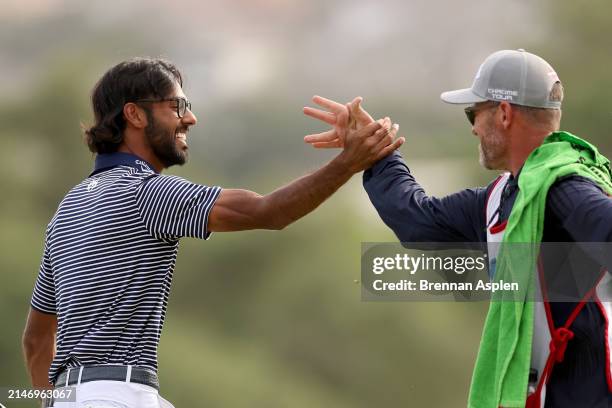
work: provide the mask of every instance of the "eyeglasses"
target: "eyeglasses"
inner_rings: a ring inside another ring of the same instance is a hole
[[[464,111],[468,120],[472,126],[475,124],[476,113],[480,111],[499,106],[499,102],[493,102],[493,104],[484,104],[479,106],[475,105],[470,106],[465,108]]]
[[[176,103],[176,111],[178,118],[182,118],[185,114],[187,109],[191,110],[191,102],[185,98],[181,97],[177,97],[173,98],[151,99],[140,99],[136,101],[136,103],[143,102],[163,102],[170,101]]]

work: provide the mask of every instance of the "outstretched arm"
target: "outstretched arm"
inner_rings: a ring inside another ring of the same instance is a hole
[[[388,118],[380,122],[374,122],[358,131],[352,130],[347,131],[343,151],[329,163],[313,173],[296,180],[284,187],[264,196],[245,190],[223,190],[211,211],[208,221],[208,230],[217,232],[256,229],[281,229],[314,210],[345,183],[355,174],[367,168],[399,147],[404,142],[403,138],[394,140],[398,129],[397,125],[392,126]]]
[[[469,189],[441,198],[429,197],[415,179],[398,152],[394,152],[365,171],[363,177],[365,190],[382,219],[395,233],[402,242],[417,242],[481,241],[485,240],[484,209],[486,189]],[[306,136],[304,140],[316,148],[342,147],[343,133],[351,127],[352,121],[358,129],[371,122],[371,117],[361,106],[362,98],[358,97],[348,104],[344,105],[316,95],[312,101],[326,110],[308,107],[303,109],[305,114],[331,125],[332,129],[326,132]]]
[[[396,152],[377,163],[363,173],[363,185],[372,203],[387,226],[391,228],[401,242],[481,242],[486,240],[486,226],[484,210],[487,192],[486,188],[466,189],[444,197],[438,198],[426,195],[425,191],[411,173],[400,154]]]

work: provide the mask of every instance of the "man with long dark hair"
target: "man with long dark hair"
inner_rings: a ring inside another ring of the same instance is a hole
[[[188,156],[188,132],[198,122],[182,89],[182,76],[174,65],[165,60],[141,58],[120,63],[105,73],[93,90],[92,99],[95,122],[85,133],[88,146],[96,155],[94,171],[66,195],[47,228],[43,256],[23,340],[28,369],[34,386],[42,388],[76,386],[78,406],[147,408],[172,406],[158,395],[157,350],[165,315],[179,241],[183,237],[208,238],[211,232],[257,229],[281,229],[312,211],[355,174],[394,151],[404,140],[395,138],[398,127],[386,118],[346,135],[346,145],[342,152],[320,169],[264,196],[249,191],[199,185],[179,177],[160,174],[167,167],[186,163]],[[54,406],[75,406],[62,402]]]

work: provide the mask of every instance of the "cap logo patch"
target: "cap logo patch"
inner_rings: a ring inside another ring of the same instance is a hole
[[[494,88],[489,88],[488,87],[487,92],[491,97],[492,98],[496,100],[500,100],[513,101],[515,97],[518,97],[518,91],[502,89]]]

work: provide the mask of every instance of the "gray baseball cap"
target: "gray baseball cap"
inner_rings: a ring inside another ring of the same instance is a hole
[[[555,83],[560,81],[552,66],[540,57],[520,49],[498,51],[487,57],[478,70],[471,88],[445,92],[440,95],[442,101],[453,104],[471,104],[487,101],[506,101],[512,104],[542,108],[561,109],[561,101],[551,95],[551,91]]]

